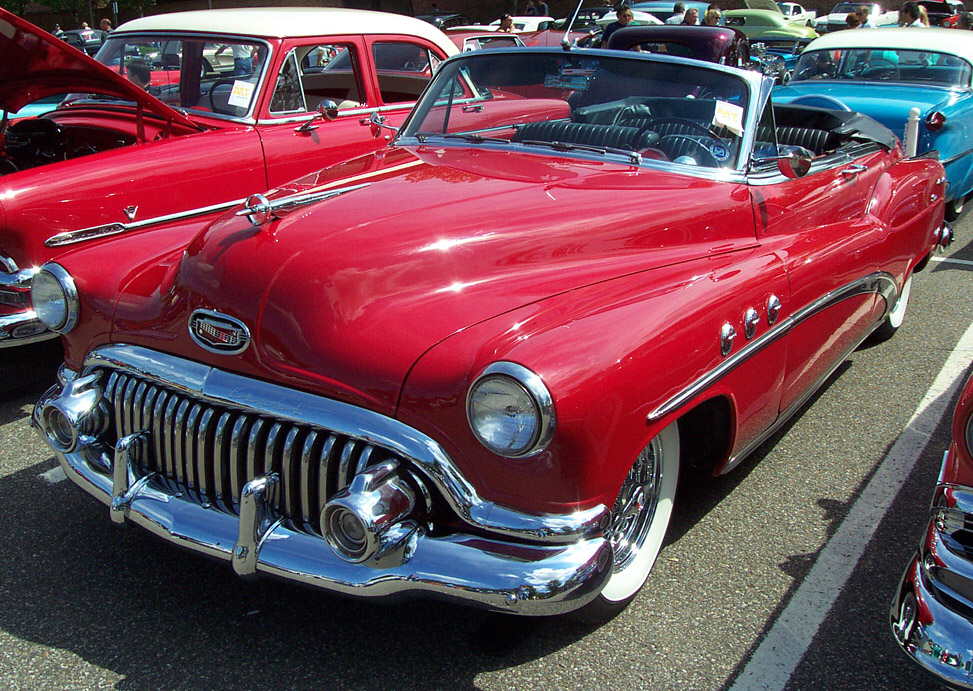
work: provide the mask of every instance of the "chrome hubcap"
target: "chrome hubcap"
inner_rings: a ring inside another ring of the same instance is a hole
[[[623,483],[621,490],[612,511],[608,539],[613,548],[616,571],[624,570],[637,555],[650,529],[657,506],[662,477],[661,444],[657,437],[642,451]]]

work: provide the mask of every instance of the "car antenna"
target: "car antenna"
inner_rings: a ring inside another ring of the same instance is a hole
[[[578,15],[584,0],[579,0],[578,4],[567,26],[564,36],[561,41],[561,47],[566,51],[570,51],[572,47],[569,37],[571,29]]]

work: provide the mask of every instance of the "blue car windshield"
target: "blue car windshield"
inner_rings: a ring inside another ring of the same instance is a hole
[[[901,82],[944,87],[969,87],[973,70],[969,62],[954,55],[924,50],[892,49],[841,49],[804,51],[794,71],[792,82],[811,80],[843,80],[859,82]]]

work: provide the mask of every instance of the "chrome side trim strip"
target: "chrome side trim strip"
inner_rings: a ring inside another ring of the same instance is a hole
[[[943,166],[956,162],[956,161],[973,153],[973,149],[969,149],[965,151],[946,159],[941,159],[940,161]]]
[[[227,210],[242,203],[245,199],[238,199],[205,207],[201,207],[131,223],[110,223],[78,230],[59,233],[45,240],[44,245],[48,247],[57,247],[120,234],[164,223],[206,215]]]
[[[7,272],[12,273],[17,272],[19,268],[15,261],[11,258],[0,255],[0,268]]]
[[[434,440],[393,418],[352,405],[235,374],[140,347],[120,344],[101,347],[88,354],[82,372],[98,367],[119,369],[177,391],[190,398],[201,399],[225,407],[337,431],[349,437],[390,449],[404,456],[437,487],[458,517],[475,528],[523,540],[547,543],[572,543],[582,536],[601,531],[609,514],[607,506],[599,505],[585,511],[566,514],[529,514],[482,499],[446,453]]]
[[[365,115],[369,115],[374,112],[377,113],[396,112],[401,111],[408,113],[414,103],[406,105],[389,105],[374,107],[368,107],[348,108],[339,111],[337,120]],[[272,118],[264,118],[256,121],[256,125],[285,125],[310,122],[318,118],[317,113],[308,113],[306,112],[299,115],[294,115],[286,117]]]
[[[652,423],[670,414],[683,406],[752,357],[787,334],[793,327],[831,306],[846,299],[867,293],[878,293],[885,299],[886,307],[883,318],[889,313],[894,305],[898,290],[892,276],[884,272],[877,272],[860,278],[825,295],[781,321],[768,331],[700,377],[687,387],[666,401],[648,415],[648,422]]]
[[[32,278],[37,271],[36,267],[27,269],[21,270],[15,269],[9,273],[0,273],[0,290],[5,289],[29,289],[30,283]]]

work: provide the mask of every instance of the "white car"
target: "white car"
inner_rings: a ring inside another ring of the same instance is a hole
[[[813,26],[816,19],[816,12],[805,9],[803,6],[792,2],[776,2],[777,6],[788,21],[799,24],[805,24],[809,26]]]
[[[552,28],[555,22],[554,17],[544,16],[512,16],[514,30],[518,32],[531,32],[544,30]],[[498,27],[501,20],[496,20],[490,23],[490,27]]]
[[[846,19],[849,13],[854,13],[859,6],[863,4],[858,2],[839,2],[828,15],[816,19],[814,26],[815,30],[820,34],[832,31],[843,30],[847,28]],[[870,8],[869,20],[879,27],[886,26],[897,26],[899,11],[886,11],[878,4],[863,3]]]

